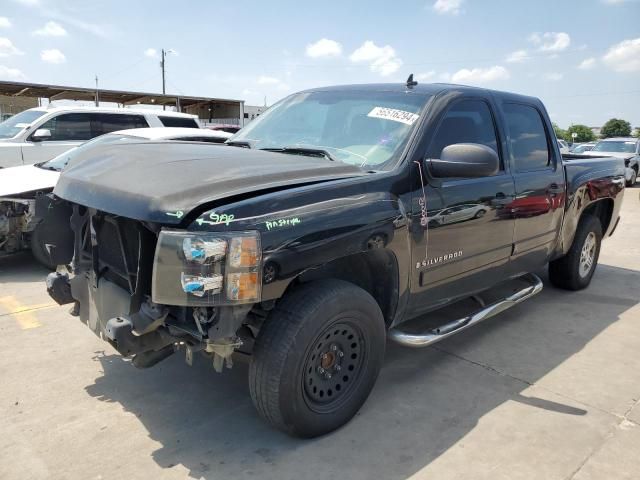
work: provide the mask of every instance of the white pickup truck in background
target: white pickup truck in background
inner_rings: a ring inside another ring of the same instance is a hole
[[[0,124],[0,168],[32,164],[46,161],[97,136],[120,130],[151,127],[177,127],[200,128],[196,116],[172,111],[119,108],[87,107],[57,107],[53,108],[33,108],[14,115]]]

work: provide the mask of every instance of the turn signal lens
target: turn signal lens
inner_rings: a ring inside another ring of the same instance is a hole
[[[254,271],[249,273],[234,273],[228,274],[226,287],[228,299],[236,301],[243,300],[257,300],[259,296],[258,274]]]
[[[229,254],[229,264],[231,268],[249,267],[257,266],[259,259],[258,242],[256,237],[238,237],[230,239]]]

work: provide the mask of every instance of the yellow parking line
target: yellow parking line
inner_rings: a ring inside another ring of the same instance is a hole
[[[55,303],[51,303],[31,305],[23,305],[13,296],[7,296],[5,297],[0,297],[0,307],[7,311],[6,315],[12,316],[23,330],[35,328],[42,326],[42,325],[37,319],[33,311],[57,305]]]

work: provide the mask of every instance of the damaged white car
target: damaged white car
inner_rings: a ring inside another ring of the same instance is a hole
[[[52,230],[60,230],[61,222],[68,222],[68,217],[58,219],[48,212],[48,204],[53,200],[45,196],[55,187],[62,170],[73,156],[96,145],[112,142],[118,142],[124,139],[138,138],[142,141],[180,140],[213,143],[223,143],[233,135],[226,132],[192,128],[170,127],[144,128],[119,131],[100,136],[78,147],[72,149],[46,162],[42,163],[0,169],[0,257],[30,249],[38,262],[51,269],[55,269],[55,265],[50,260],[51,249],[56,247],[47,241]],[[41,207],[36,208],[37,202],[43,202]]]

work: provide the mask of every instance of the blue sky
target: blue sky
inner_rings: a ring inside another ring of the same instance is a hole
[[[519,1],[511,0],[331,1],[316,2],[284,1],[228,1],[0,0],[0,79],[92,87],[97,73],[101,87],[158,92],[161,88],[158,52],[162,47],[176,51],[167,58],[168,93],[244,99],[251,104],[271,103],[296,90],[330,84],[404,81],[410,72],[423,82],[446,81],[508,90],[542,97],[553,119],[563,127],[576,122],[598,127],[610,117],[625,118],[640,127],[640,0]]]

